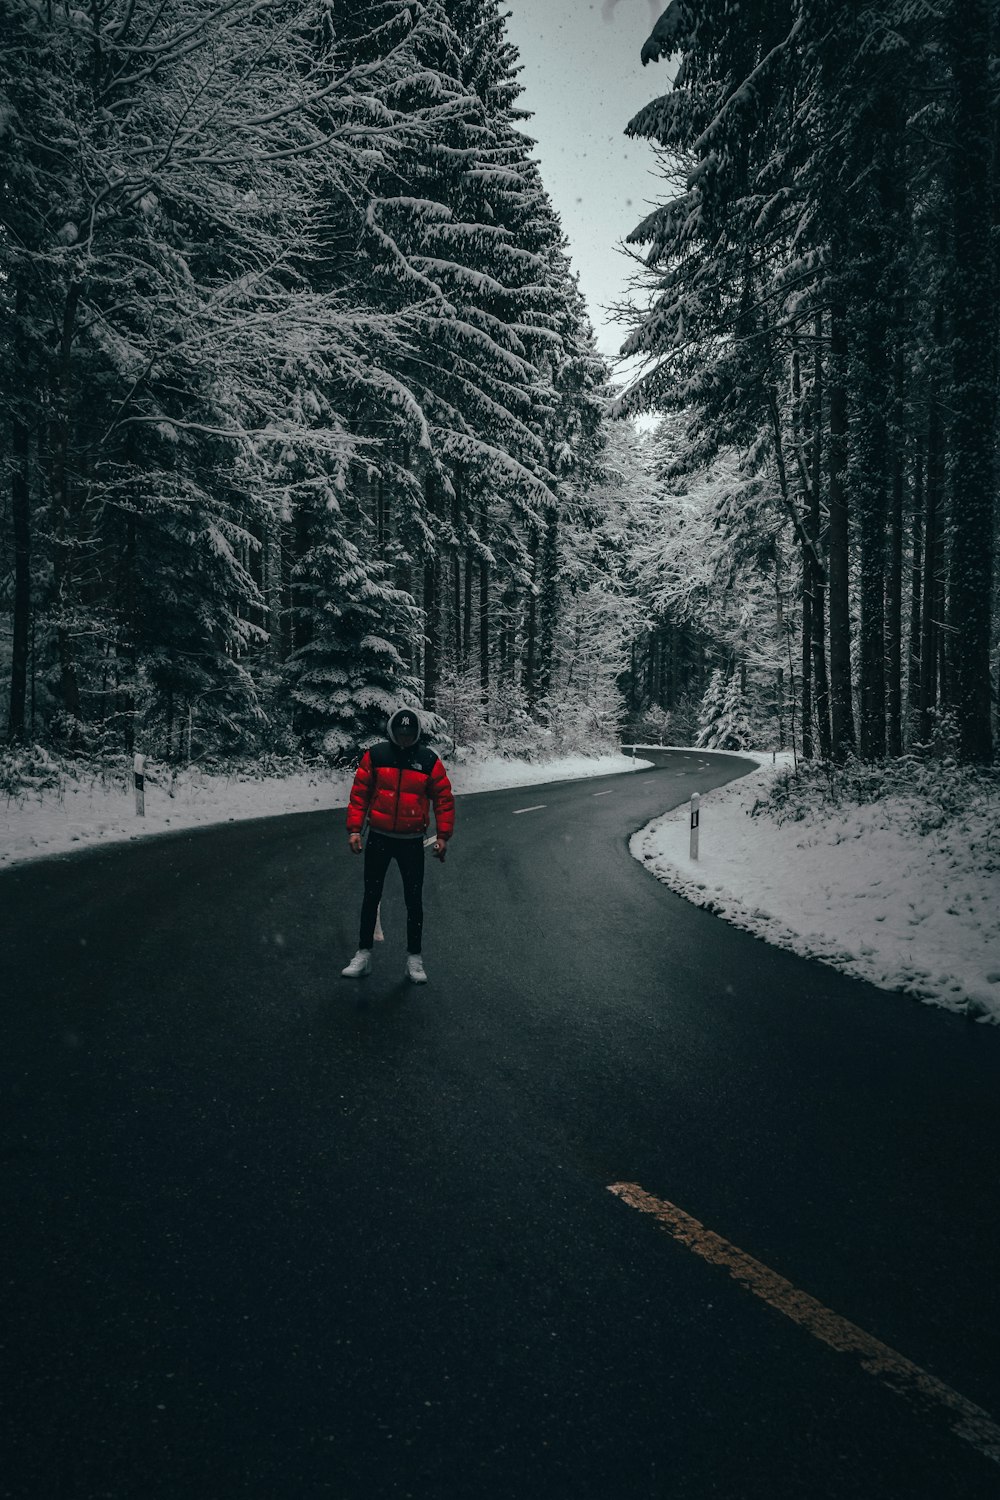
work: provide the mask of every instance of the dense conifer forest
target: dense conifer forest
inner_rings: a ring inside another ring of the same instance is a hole
[[[642,264],[649,310],[635,316],[627,350],[647,356],[646,371],[621,406],[674,414],[676,432],[662,467],[677,485],[736,466],[714,503],[714,525],[731,539],[735,558],[756,550],[755,573],[773,578],[777,610],[797,639],[786,677],[796,679],[803,753],[874,760],[937,744],[974,763],[991,760],[996,705],[998,273],[998,7],[990,0],[897,0],[875,5],[826,0],[768,0],[756,5],[673,0],[646,43],[642,61],[680,60],[670,89],[631,120],[628,131],[655,144],[668,191],[630,237]],[[745,646],[735,619],[724,676],[746,671],[761,610],[753,609]],[[672,641],[687,617],[672,597],[660,627]],[[791,573],[795,608],[780,602]]]
[[[535,158],[501,0],[0,0],[0,425],[0,703],[9,739],[92,757],[141,749],[170,760],[291,755],[348,763],[401,700],[422,706],[454,743],[532,755],[635,735],[724,746],[792,746],[804,757],[881,759],[935,746],[972,763],[992,759],[996,703],[998,7],[989,0],[770,0],[760,5],[673,0],[642,49],[653,98],[634,120],[610,122],[649,141],[655,207],[629,235],[637,288],[622,337],[643,368],[624,392],[598,354],[567,244]],[[641,437],[629,418],[655,418]]]
[[[605,658],[591,649],[602,593],[616,588],[616,559],[600,555],[601,518],[588,496],[600,463],[607,380],[516,103],[515,63],[496,0],[287,4],[240,0],[33,5],[10,0],[3,23],[5,446],[4,573],[11,738],[46,735],[69,747],[146,744],[166,755],[303,748],[337,760],[378,732],[395,702],[478,702],[478,718],[506,729],[549,712],[552,700],[614,732],[619,644]]]

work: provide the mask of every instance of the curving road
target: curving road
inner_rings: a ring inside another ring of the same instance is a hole
[[[340,814],[312,814],[213,828],[16,868],[0,874],[4,1112],[2,1497],[305,1500],[535,1500],[816,1500],[973,1500],[1000,1495],[1000,1277],[1000,1033],[887,994],[770,947],[672,896],[627,855],[628,835],[655,814],[742,771],[735,760],[659,751],[655,771],[459,798],[458,829],[446,866],[428,863],[425,988],[402,983],[402,903],[391,871],[375,975],[358,985],[338,975],[355,942],[361,864],[347,852]]]

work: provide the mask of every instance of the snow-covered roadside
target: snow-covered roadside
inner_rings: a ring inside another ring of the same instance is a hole
[[[0,869],[25,860],[210,824],[299,812],[345,808],[352,778],[349,773],[302,772],[279,778],[210,776],[195,770],[178,773],[171,786],[146,778],[144,818],[135,816],[133,792],[97,779],[89,784],[72,783],[0,804]],[[448,765],[455,792],[461,794],[632,771],[649,766],[650,762],[621,755],[595,757],[575,756],[534,763],[510,761],[498,758]]]
[[[632,837],[630,852],[671,889],[766,940],[870,982],[982,1020],[1000,1024],[1000,871],[984,872],[969,852],[969,830],[949,826],[917,833],[905,799],[888,797],[877,802],[778,824],[769,817],[748,815],[787,756],[772,767],[770,753],[756,756],[760,770],[702,797],[697,864],[689,858],[689,819],[686,805],[654,820]]]

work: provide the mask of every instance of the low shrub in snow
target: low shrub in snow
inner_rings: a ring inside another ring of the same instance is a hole
[[[119,782],[124,786],[131,773],[131,761],[123,755],[106,754],[99,757],[70,756],[38,744],[8,746],[0,750],[0,794],[8,800],[22,801],[32,796],[41,798],[45,795],[61,797],[69,786],[111,786]]]
[[[922,836],[939,831],[967,838],[970,851],[985,872],[1000,869],[1000,768],[963,767],[950,757],[940,760],[906,756],[877,764],[850,759],[840,766],[829,762],[803,762],[774,776],[749,810],[752,817],[767,816],[779,824],[816,818],[827,818],[863,805],[878,808],[887,825]]]
[[[133,759],[124,753],[105,753],[99,757],[72,757],[36,744],[0,749],[0,796],[20,804],[33,798],[62,800],[70,790],[84,791],[116,789],[124,793],[132,789]],[[189,765],[177,765],[147,756],[145,764],[146,783],[162,788],[170,797],[181,787],[193,790],[217,780],[232,782],[278,780],[297,775],[316,780],[328,779],[332,768],[325,762],[293,755],[270,753],[254,758],[205,757]]]

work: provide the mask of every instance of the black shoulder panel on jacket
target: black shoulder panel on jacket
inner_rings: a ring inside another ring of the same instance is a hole
[[[373,768],[394,767],[413,767],[430,776],[437,758],[436,752],[428,746],[419,743],[405,751],[388,741],[381,741],[370,747],[369,752]]]

